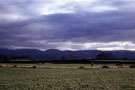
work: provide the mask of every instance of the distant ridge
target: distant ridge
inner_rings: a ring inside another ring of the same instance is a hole
[[[28,55],[30,59],[37,60],[52,60],[65,59],[69,59],[73,58],[77,60],[82,59],[95,59],[99,53],[103,53],[101,52],[108,53],[112,53],[114,59],[124,59],[122,58],[131,59],[135,59],[135,51],[122,50],[108,51],[92,50],[83,50],[73,51],[67,50],[63,51],[56,49],[49,49],[45,51],[41,51],[36,49],[20,49],[14,50],[4,49],[0,49],[0,56],[15,56]]]

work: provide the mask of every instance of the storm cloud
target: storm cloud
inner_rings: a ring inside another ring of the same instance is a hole
[[[50,48],[54,48],[64,50],[77,50],[94,49],[107,50],[124,49],[135,50],[135,43],[134,45],[135,39],[135,1],[131,0],[75,0],[33,0],[29,1],[27,0],[0,0],[0,48],[20,49],[25,48],[32,48],[36,49],[45,50]]]

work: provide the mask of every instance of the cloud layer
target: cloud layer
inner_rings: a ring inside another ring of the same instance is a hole
[[[7,1],[0,0],[0,48],[9,48],[13,49],[24,48],[34,48],[43,50],[51,48],[55,48],[63,50],[76,50],[89,49],[112,50],[119,49],[134,50],[135,34],[135,1],[131,0],[75,0],[29,0],[31,1],[25,0],[5,0]]]

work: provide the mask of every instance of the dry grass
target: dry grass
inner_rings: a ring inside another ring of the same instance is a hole
[[[99,69],[92,67],[88,67],[94,69],[86,69],[88,68],[87,64],[86,66],[81,64],[82,65],[65,65],[66,67],[70,67],[70,68],[74,67],[78,67],[82,66],[85,68],[83,69],[70,69],[62,68],[61,70],[61,67],[64,67],[64,65],[56,65],[52,64],[54,65],[50,65],[50,67],[54,67],[59,66],[60,68],[58,69],[52,68],[54,69],[49,69],[43,68],[45,69],[35,68],[37,69],[29,68],[6,68],[1,67],[0,70],[0,90],[135,90],[135,76],[134,78],[135,73],[135,69],[127,68],[113,68],[105,69],[101,68]],[[29,66],[29,65],[23,65],[25,66]],[[34,66],[35,65],[31,65],[30,66]]]
[[[89,64],[54,64],[47,63],[43,64],[0,64],[0,67],[17,68],[32,68],[36,67],[34,68],[45,69],[90,69],[103,68],[103,66],[108,66],[110,68],[130,68],[131,65],[129,64],[118,65],[114,64],[95,64],[93,67]]]

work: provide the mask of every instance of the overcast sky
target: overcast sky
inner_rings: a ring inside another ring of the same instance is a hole
[[[49,49],[72,50],[99,50],[135,50],[135,0],[0,0],[0,48],[19,49],[27,48],[32,49],[37,49],[44,50]]]

